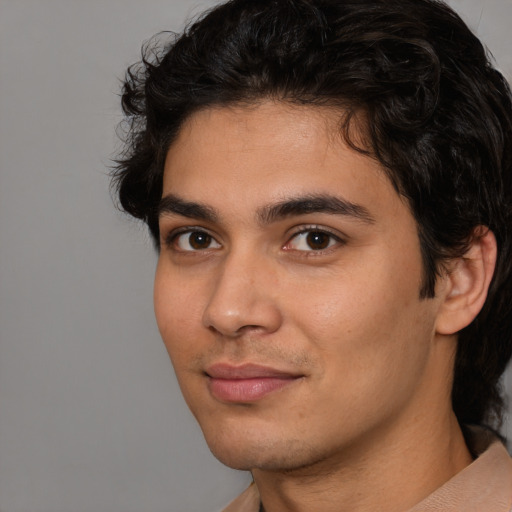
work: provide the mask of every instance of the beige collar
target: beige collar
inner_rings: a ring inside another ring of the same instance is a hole
[[[409,512],[429,512],[433,511],[454,512],[512,512],[512,460],[501,442],[488,431],[481,429],[472,429],[471,449],[479,455],[475,461],[460,472],[424,500],[412,508]]]

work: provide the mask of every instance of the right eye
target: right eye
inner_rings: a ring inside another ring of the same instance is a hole
[[[171,244],[179,251],[188,252],[192,252],[210,249],[217,249],[222,246],[208,233],[204,231],[194,230],[189,230],[187,231],[183,231],[172,236]]]

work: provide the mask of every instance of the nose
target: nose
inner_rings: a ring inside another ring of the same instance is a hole
[[[203,313],[203,322],[204,326],[226,337],[235,338],[249,331],[268,334],[278,330],[282,322],[282,315],[275,298],[276,279],[269,268],[265,268],[262,258],[232,255],[227,257],[216,277],[211,295]]]

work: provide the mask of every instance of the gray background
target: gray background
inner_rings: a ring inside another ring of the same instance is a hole
[[[249,476],[226,469],[211,456],[194,421],[182,401],[168,358],[154,323],[152,308],[152,279],[156,259],[144,228],[113,209],[108,190],[107,168],[117,146],[114,129],[120,118],[117,93],[125,67],[139,58],[140,43],[161,30],[182,28],[184,20],[214,2],[193,0],[0,0],[0,512],[154,512],[159,511],[194,512],[219,510],[249,482]],[[512,0],[452,0],[452,4],[489,45],[506,76],[512,77],[511,33]]]

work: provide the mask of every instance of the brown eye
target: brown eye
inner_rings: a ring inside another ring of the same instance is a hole
[[[189,243],[191,247],[197,250],[208,248],[211,242],[212,238],[211,236],[205,233],[199,232],[194,232],[189,235]]]
[[[178,234],[174,239],[174,244],[178,250],[191,252],[192,251],[198,251],[215,248],[219,248],[220,244],[209,234],[203,231],[189,231]]]
[[[307,234],[306,238],[306,242],[309,247],[314,250],[320,250],[324,249],[328,247],[332,237],[326,233],[320,232],[316,232],[312,231]]]
[[[324,250],[341,243],[341,239],[328,232],[317,230],[306,230],[296,234],[287,244],[286,248],[298,251],[307,251],[311,252]]]

